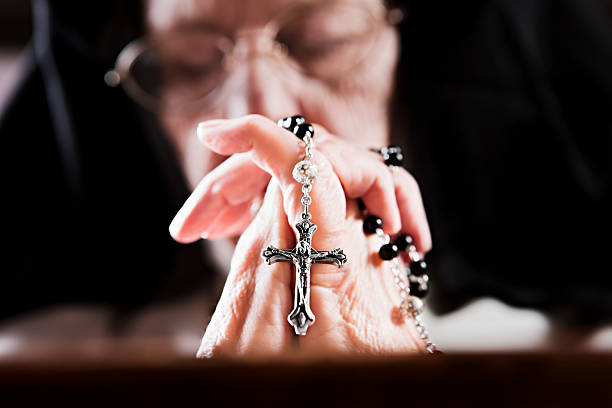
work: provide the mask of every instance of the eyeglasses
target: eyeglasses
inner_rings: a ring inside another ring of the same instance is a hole
[[[105,80],[109,86],[121,85],[132,98],[146,108],[155,111],[183,112],[212,105],[222,92],[223,85],[227,78],[242,60],[258,55],[264,55],[280,59],[304,75],[325,81],[334,81],[340,79],[362,64],[375,45],[381,30],[385,25],[398,23],[403,16],[398,9],[388,10],[380,4],[375,9],[354,1],[336,0],[298,3],[283,9],[261,29],[245,30],[233,34],[225,32],[211,24],[194,24],[160,37],[144,37],[129,44],[121,51],[116,61],[114,69],[106,73]]]

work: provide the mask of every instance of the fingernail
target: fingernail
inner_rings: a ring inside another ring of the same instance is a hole
[[[216,120],[212,120],[201,122],[199,123],[197,129],[197,134],[198,138],[202,139],[206,133],[207,129],[210,129],[218,126],[225,122],[225,120],[223,119],[214,119]]]
[[[178,241],[179,240],[182,224],[182,222],[177,218],[179,217],[175,217],[169,226],[169,232],[173,239],[177,240]]]

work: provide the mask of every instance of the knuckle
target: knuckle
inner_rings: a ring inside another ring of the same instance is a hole
[[[268,119],[261,115],[257,114],[250,114],[245,116],[243,120],[243,125],[247,131],[252,132],[260,132],[265,126],[268,120]]]
[[[336,145],[338,140],[338,139],[331,134],[323,127],[319,125],[315,125],[315,135],[314,137],[316,138],[317,144],[324,143],[328,143],[331,145]]]
[[[409,194],[416,194],[420,195],[420,188],[418,183],[414,176],[407,171],[403,168],[398,168],[394,173],[396,177],[398,185],[406,189]]]
[[[228,356],[232,354],[233,345],[228,339],[221,336],[215,336],[212,339],[206,338],[206,334],[196,354],[197,359],[206,359],[223,356]]]
[[[376,179],[377,181],[385,191],[390,189],[392,192],[394,184],[393,177],[391,173],[385,164],[381,162],[376,162],[375,166],[376,172]]]

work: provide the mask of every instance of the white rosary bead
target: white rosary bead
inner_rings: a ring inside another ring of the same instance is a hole
[[[416,316],[420,315],[423,311],[423,303],[420,298],[412,297],[408,300],[408,309]]]
[[[318,174],[318,169],[316,165],[310,161],[306,160],[302,160],[295,165],[292,173],[293,177],[298,183],[305,184],[309,184],[313,182],[317,178]]]

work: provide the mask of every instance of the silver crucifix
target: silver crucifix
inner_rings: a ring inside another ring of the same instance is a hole
[[[300,236],[295,249],[279,249],[269,245],[263,252],[263,256],[269,264],[277,262],[292,262],[296,268],[296,282],[294,300],[294,308],[288,316],[288,321],[294,328],[296,334],[305,335],[309,326],[314,323],[315,317],[310,308],[310,271],[311,265],[316,263],[335,264],[340,267],[348,260],[340,248],[329,251],[318,251],[313,249],[311,244],[313,235],[317,228],[310,220],[309,206],[312,200],[309,194],[312,188],[312,183],[316,178],[318,174],[317,166],[311,161],[312,153],[312,138],[315,129],[301,117],[296,116],[279,120],[278,125],[292,132],[303,140],[305,144],[305,152],[303,160],[297,163],[293,170],[293,178],[302,185],[303,196],[300,201],[304,207],[301,216],[301,221],[295,226]]]
[[[335,264],[341,267],[346,261],[346,256],[340,248],[329,251],[318,251],[313,249],[311,245],[312,236],[318,227],[311,223],[309,219],[305,219],[295,225],[299,233],[299,239],[295,248],[291,250],[287,249],[280,249],[270,246],[262,253],[269,265],[276,262],[290,262],[294,264],[296,268],[296,281],[294,301],[294,308],[288,316],[288,321],[294,328],[296,334],[301,335],[305,335],[309,326],[315,323],[315,317],[310,307],[310,269],[311,265],[316,263]]]

